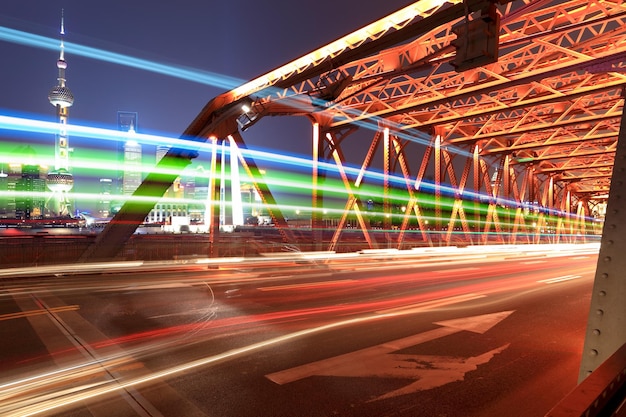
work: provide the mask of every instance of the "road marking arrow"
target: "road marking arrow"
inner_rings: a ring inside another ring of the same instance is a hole
[[[568,275],[564,276],[547,279],[542,280],[536,281],[540,283],[551,284],[566,281],[582,278],[582,276],[580,275]]]
[[[475,370],[478,365],[488,362],[493,356],[508,348],[508,344],[475,357],[467,358],[458,358],[435,356],[391,354],[393,352],[463,331],[470,331],[481,335],[510,315],[514,311],[505,311],[496,313],[443,321],[434,323],[442,327],[368,348],[266,375],[267,378],[276,383],[282,385],[312,376],[391,377],[417,380],[398,390],[390,392],[375,399],[380,399],[437,387],[455,381],[462,380],[467,372]]]

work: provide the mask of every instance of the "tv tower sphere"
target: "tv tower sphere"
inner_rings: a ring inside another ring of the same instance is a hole
[[[53,87],[50,91],[48,95],[49,102],[56,107],[57,105],[63,108],[72,106],[74,101],[74,97],[72,93],[69,88],[64,85],[64,71],[67,67],[67,62],[63,59],[59,59],[57,62],[57,67],[60,71],[62,75],[61,74],[59,78],[61,82]]]
[[[52,171],[47,174],[46,184],[51,191],[56,192],[66,192],[70,191],[73,187],[74,182],[72,174],[66,170],[62,168]]]
[[[54,106],[58,105],[63,108],[72,106],[74,99],[73,95],[69,89],[70,88],[59,86],[54,86],[51,90],[48,96],[49,102]]]

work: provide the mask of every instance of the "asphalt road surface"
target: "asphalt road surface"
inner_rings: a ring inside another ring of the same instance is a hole
[[[568,247],[463,249],[426,252],[376,252],[330,257],[293,254],[282,258],[206,264],[180,264],[118,268],[113,265],[90,269],[43,270],[0,274],[3,285],[0,300],[0,416],[256,416],[426,416],[430,417],[475,416],[541,417],[576,385],[597,256],[597,246]]]

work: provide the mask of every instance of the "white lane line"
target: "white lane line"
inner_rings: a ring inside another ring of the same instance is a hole
[[[580,275],[568,275],[564,276],[547,279],[536,281],[538,282],[547,284],[551,284],[561,282],[572,280],[582,278],[582,276]]]
[[[539,260],[535,261],[526,261],[520,263],[525,265],[532,264],[545,263],[548,261],[544,260]]]

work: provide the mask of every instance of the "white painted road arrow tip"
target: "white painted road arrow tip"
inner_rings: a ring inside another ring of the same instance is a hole
[[[481,334],[483,334],[513,313],[514,309],[509,311],[506,311],[489,314],[442,321],[436,322],[434,324],[459,330],[463,330]]]

